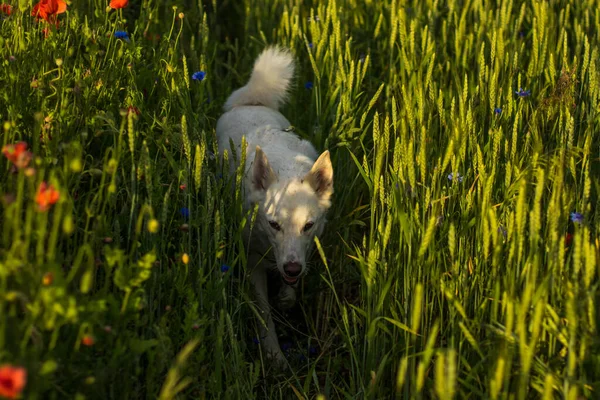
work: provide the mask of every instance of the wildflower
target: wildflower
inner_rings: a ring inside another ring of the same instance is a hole
[[[67,3],[63,0],[42,0],[35,5],[32,10],[31,15],[36,17],[37,20],[42,19],[49,23],[54,23],[58,28],[58,20],[57,18],[58,14],[64,13],[67,9]]]
[[[572,222],[579,224],[582,224],[584,219],[582,214],[577,212],[571,212],[570,214],[570,218]]]
[[[129,106],[127,109],[127,115],[132,114],[130,113],[135,113],[137,117],[138,116],[139,116],[141,112],[138,107],[133,106]]]
[[[9,62],[14,62],[16,61],[16,57],[12,55],[11,54],[8,58]]]
[[[571,244],[573,237],[574,236],[570,233],[567,233],[565,236],[565,245],[568,246]]]
[[[188,219],[190,215],[190,212],[188,208],[186,207],[184,207],[180,209],[180,214],[186,219]]]
[[[92,346],[95,344],[95,340],[93,336],[89,335],[84,335],[81,341],[83,345],[88,346]]]
[[[103,327],[103,330],[107,333],[111,333],[112,331],[112,327],[108,325],[107,325]]]
[[[189,255],[186,253],[185,252],[182,256],[182,261],[186,266],[189,262]]]
[[[198,330],[200,327],[201,326],[197,323],[195,323],[192,325],[192,329],[194,330]]]
[[[120,9],[126,7],[128,4],[128,0],[111,0],[109,6],[110,8],[115,9]]]
[[[129,36],[129,34],[125,31],[116,31],[114,35],[116,39],[122,39],[128,42],[130,41]]]
[[[252,340],[253,343],[257,345],[261,342],[260,341],[257,337],[253,337]]]
[[[498,107],[497,106],[494,110],[495,115],[500,115],[502,113],[502,109]]]
[[[504,226],[500,225],[497,230],[499,234],[500,232],[505,239],[507,236],[507,230]]]
[[[313,89],[313,82],[309,81],[307,81],[304,86],[307,90]]]
[[[308,44],[308,46],[311,50],[313,47],[313,43],[312,42]]]
[[[148,226],[148,231],[151,233],[155,233],[158,231],[159,227],[159,222],[155,219],[153,219],[149,221]]]
[[[139,108],[133,106],[129,106],[129,108],[128,106],[126,111],[125,109],[125,115],[129,116],[129,114],[135,114],[136,117],[141,114],[141,112]]]
[[[229,271],[230,267],[226,264],[222,264],[221,267],[221,272],[223,273],[227,273]]]
[[[27,167],[32,158],[32,153],[27,150],[27,143],[23,142],[19,142],[12,145],[6,145],[2,147],[2,152],[7,159],[14,164],[17,168],[21,169]]]
[[[53,283],[54,278],[53,274],[51,272],[47,272],[43,277],[42,282],[44,286],[48,286]]]
[[[4,4],[0,4],[0,14],[11,15],[12,11],[12,6],[8,5],[10,4],[6,4],[2,3]]]
[[[519,90],[514,92],[521,98],[525,97],[530,96],[531,92],[530,90],[524,90],[521,88],[519,88]]]
[[[198,72],[193,73],[191,77],[192,77],[193,80],[200,81],[204,80],[205,76],[206,76],[206,72],[202,71],[198,71]]]
[[[186,184],[182,184],[179,186],[180,190],[184,191],[182,190],[184,190],[188,187],[187,186]]]
[[[463,181],[463,176],[459,174],[461,173],[456,173],[456,178],[454,175],[454,173],[450,173],[448,176],[448,180],[453,181],[455,179],[459,182],[459,183]]]
[[[165,311],[169,312],[170,310],[171,312],[172,308],[170,305],[166,305],[165,307]]]
[[[113,238],[109,237],[105,237],[103,240],[104,245],[105,244],[109,244],[113,243]]]
[[[15,399],[20,396],[23,389],[26,383],[27,377],[27,371],[23,368],[10,365],[4,365],[0,367],[0,396],[10,399]]]
[[[290,342],[286,342],[282,344],[282,349],[283,351],[287,351],[291,349],[292,348],[292,344]]]
[[[37,192],[35,201],[38,204],[39,210],[43,212],[48,211],[51,206],[58,202],[60,195],[59,191],[55,189],[52,185],[48,185],[46,182],[42,182],[39,187]]]

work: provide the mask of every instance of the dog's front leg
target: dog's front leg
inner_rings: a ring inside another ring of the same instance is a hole
[[[267,278],[265,269],[260,263],[252,269],[251,276],[251,280],[254,286],[256,294],[256,299],[258,310],[261,315],[262,321],[259,321],[260,325],[260,341],[264,350],[266,351],[268,357],[277,362],[280,366],[284,366],[287,361],[280,348],[272,316],[272,313],[268,298]]]

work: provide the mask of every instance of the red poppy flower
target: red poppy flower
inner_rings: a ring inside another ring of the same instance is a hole
[[[95,343],[93,336],[89,335],[85,335],[82,339],[82,344],[86,346],[93,346]]]
[[[14,164],[19,169],[27,167],[27,166],[31,160],[32,156],[31,152],[27,151],[27,143],[23,142],[19,142],[15,144],[7,145],[3,146],[2,152],[6,158]]]
[[[0,4],[0,13],[8,15],[11,15],[12,11],[12,6],[2,3],[4,4]]]
[[[568,246],[572,243],[573,235],[571,233],[567,233],[565,237],[565,245]]]
[[[47,185],[47,182],[42,182],[37,192],[36,197],[36,202],[40,210],[44,212],[48,210],[53,205],[59,201],[60,195],[59,191],[55,189],[52,185]]]
[[[21,393],[26,383],[27,373],[25,369],[20,367],[15,367],[11,365],[5,365],[0,368],[0,396],[2,396],[11,399],[16,399]]]
[[[128,4],[128,0],[111,0],[109,6],[113,9],[118,9],[126,7]]]
[[[67,10],[67,3],[63,0],[42,0],[33,7],[31,15],[36,17],[38,20],[43,18],[46,22],[53,23],[58,27],[58,22],[57,15],[63,13]]]

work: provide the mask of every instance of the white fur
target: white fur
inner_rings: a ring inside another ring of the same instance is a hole
[[[323,231],[333,189],[333,173],[328,151],[324,152],[320,157],[311,143],[286,130],[292,124],[277,110],[286,100],[294,68],[293,59],[289,52],[270,47],[258,57],[250,79],[246,86],[233,92],[224,106],[224,113],[217,123],[217,138],[221,152],[230,148],[230,139],[234,143],[237,152],[246,151],[246,175],[243,183],[245,207],[248,211],[257,202],[259,206],[258,216],[252,231],[246,230],[250,256],[251,278],[255,286],[258,306],[264,317],[262,340],[264,349],[279,362],[285,362],[285,358],[280,350],[267,296],[266,271],[275,267],[290,286],[283,286],[280,296],[283,304],[287,307],[295,301],[294,280],[306,273],[306,259],[314,237]],[[285,268],[295,262],[302,267],[298,277],[288,275]],[[241,149],[242,136],[246,136],[247,145],[246,149]],[[278,228],[273,228],[272,223],[277,223]],[[237,166],[230,164],[232,171]],[[308,223],[314,224],[306,230]]]
[[[287,51],[274,47],[265,50],[256,60],[250,80],[247,85],[233,92],[225,104],[224,110],[228,111],[235,107],[243,105],[262,105],[270,108],[276,110],[286,101],[288,93],[290,82],[294,74],[294,63],[292,55]]]

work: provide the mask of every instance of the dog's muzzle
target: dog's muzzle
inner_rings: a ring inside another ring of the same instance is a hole
[[[289,262],[283,265],[284,273],[283,279],[286,283],[291,285],[297,282],[302,271],[302,264],[295,262]]]

